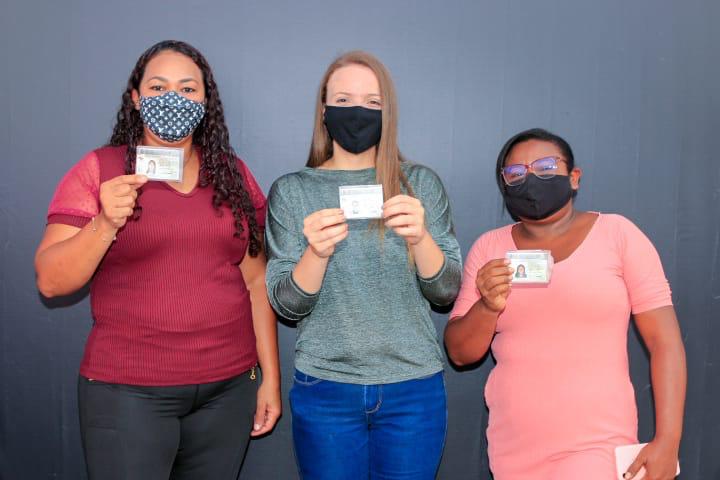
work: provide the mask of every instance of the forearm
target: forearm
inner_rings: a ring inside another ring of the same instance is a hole
[[[266,290],[263,282],[250,290],[253,325],[256,338],[256,346],[259,364],[262,371],[262,375],[263,383],[273,385],[279,388],[280,382],[280,373],[277,334],[277,324],[275,315],[269,303]]]
[[[70,294],[82,288],[92,277],[112,242],[117,230],[99,216],[95,223],[91,222],[68,238],[44,247],[42,243],[35,258],[38,288],[45,297],[52,297]]]
[[[447,255],[428,233],[418,244],[411,246],[411,252],[415,262],[418,279],[423,296],[433,304],[443,306],[448,305],[454,301],[460,288],[462,273],[462,268],[459,260],[454,259],[451,255]]]
[[[423,238],[416,244],[409,246],[414,260],[418,275],[422,278],[430,278],[436,275],[442,267],[445,260],[445,255],[429,233],[427,231]]]
[[[320,257],[315,254],[312,249],[308,246],[292,272],[292,278],[296,285],[306,293],[312,295],[320,291],[330,257]]]
[[[445,328],[444,339],[449,356],[456,365],[464,365],[476,362],[485,355],[491,344],[496,328],[498,313],[487,309],[482,301],[478,300],[464,316],[451,320]]]
[[[676,339],[672,339],[654,346],[650,350],[651,376],[656,415],[656,439],[671,442],[678,447],[682,433],[683,417],[687,378],[685,352],[679,335]]]

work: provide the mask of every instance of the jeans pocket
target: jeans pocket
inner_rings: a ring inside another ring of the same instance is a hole
[[[324,380],[312,376],[299,371],[300,370],[295,370],[294,374],[293,379],[294,384],[303,386],[308,387],[316,385],[324,381]]]

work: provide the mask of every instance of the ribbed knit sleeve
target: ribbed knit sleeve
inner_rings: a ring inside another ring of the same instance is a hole
[[[418,173],[418,192],[415,192],[416,196],[422,200],[426,218],[426,228],[443,253],[445,258],[442,266],[439,272],[430,278],[418,277],[421,290],[425,298],[435,305],[444,306],[454,301],[460,289],[462,268],[460,247],[455,236],[450,203],[441,180],[435,172],[425,166],[414,166],[415,169],[421,169]]]
[[[303,187],[293,175],[287,175],[277,180],[272,186],[269,194],[265,235],[268,254],[266,281],[270,303],[278,314],[291,321],[299,321],[306,317],[313,309],[320,294],[307,294],[292,280],[292,272],[307,247],[307,243],[303,234],[302,219],[293,208],[293,197]]]

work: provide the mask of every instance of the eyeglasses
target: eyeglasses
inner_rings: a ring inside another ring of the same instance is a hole
[[[567,164],[567,161],[559,157],[554,156],[550,156],[535,160],[528,165],[524,164],[517,164],[509,165],[501,169],[501,173],[504,181],[508,186],[516,186],[524,183],[529,172],[531,172],[541,179],[548,179],[557,176],[558,162],[563,162]]]

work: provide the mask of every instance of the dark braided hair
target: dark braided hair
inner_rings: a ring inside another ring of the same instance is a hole
[[[143,136],[144,129],[142,119],[132,99],[132,90],[138,90],[148,62],[161,51],[173,51],[189,57],[202,72],[205,90],[206,114],[193,134],[193,145],[199,146],[202,156],[199,174],[199,187],[206,187],[212,184],[214,189],[213,206],[221,214],[221,206],[226,205],[230,208],[234,217],[237,237],[241,236],[244,230],[243,219],[247,221],[249,232],[249,254],[255,258],[262,249],[262,235],[256,219],[255,210],[241,174],[238,170],[236,162],[236,155],[229,142],[229,133],[225,122],[223,109],[216,84],[210,66],[202,54],[189,44],[180,41],[166,40],[153,45],[140,56],[128,80],[109,145],[114,146],[128,145],[125,161],[125,174],[135,173],[136,148]],[[138,220],[141,214],[141,208],[137,206],[133,219]]]

